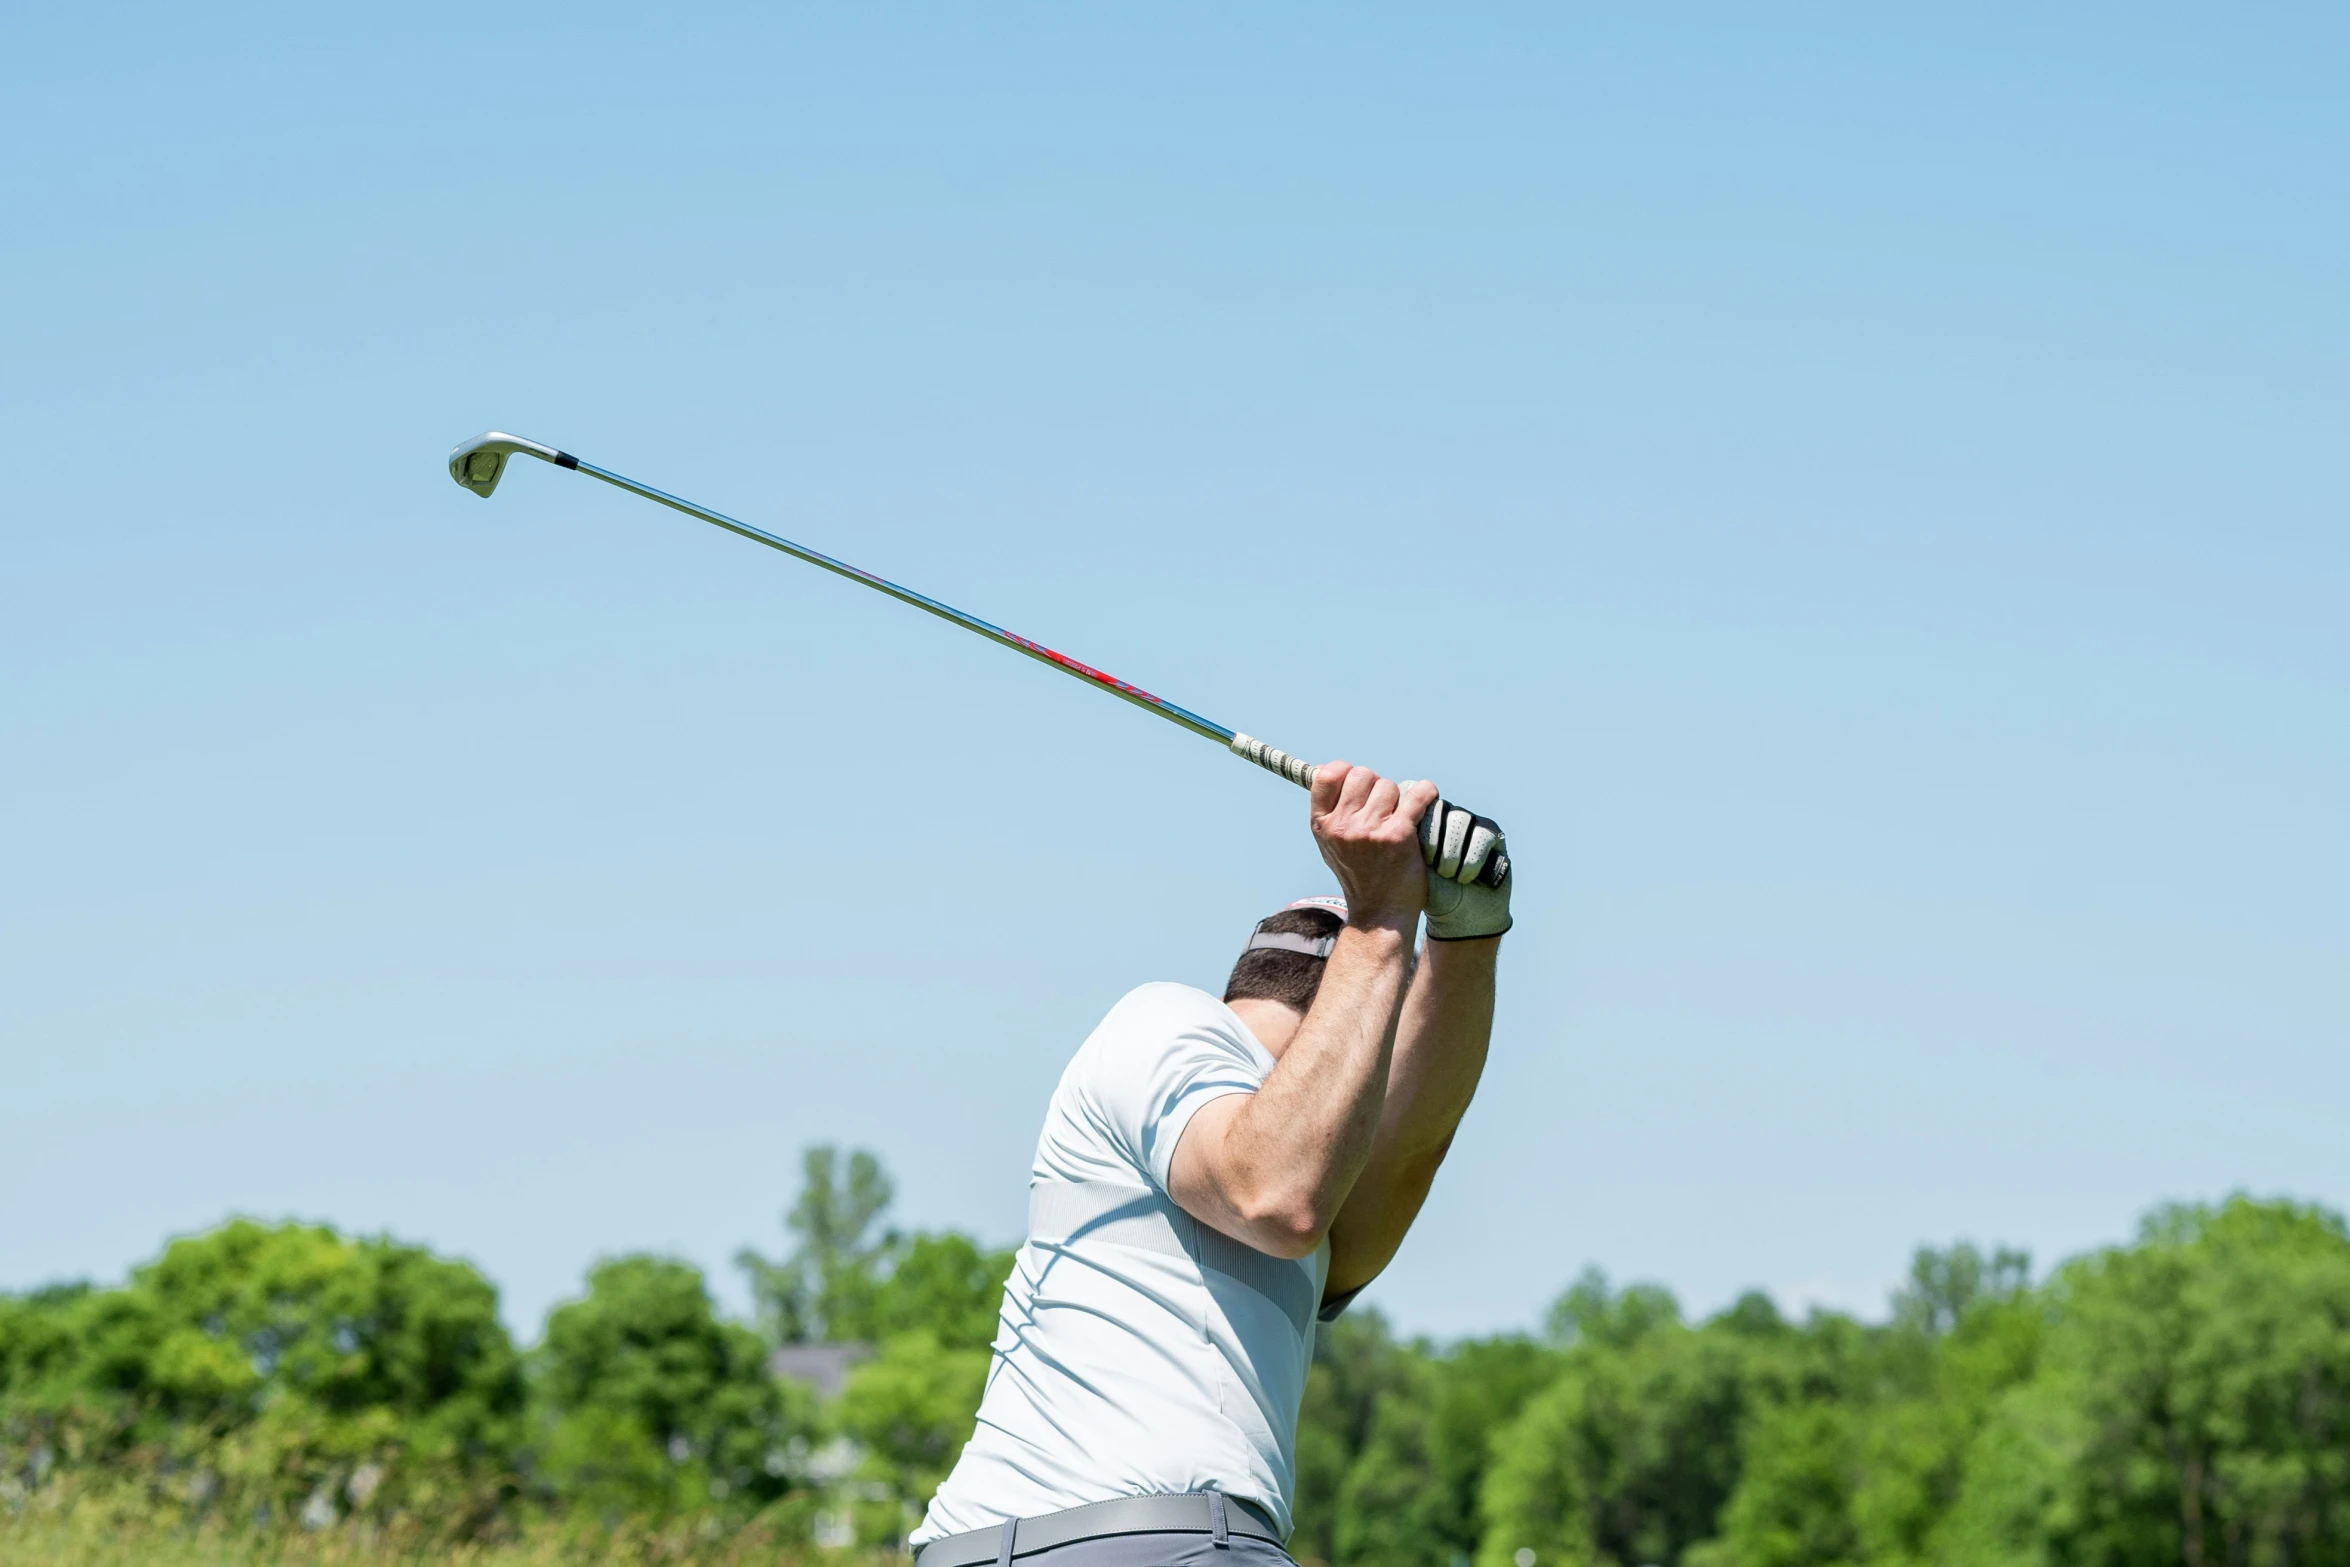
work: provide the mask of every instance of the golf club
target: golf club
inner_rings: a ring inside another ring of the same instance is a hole
[[[1262,741],[1223,726],[1095,668],[921,594],[786,539],[601,468],[555,448],[494,430],[453,450],[448,471],[457,483],[486,499],[495,491],[509,456],[518,452],[592,477],[868,586],[1065,672],[1195,733],[1219,742],[1234,753],[1304,788],[1313,785],[1315,767]],[[1446,834],[1461,841],[1423,845],[1439,873],[1497,888],[1508,878],[1510,863],[1499,826],[1476,816],[1469,827]],[[1432,809],[1425,820],[1432,833],[1440,814]]]

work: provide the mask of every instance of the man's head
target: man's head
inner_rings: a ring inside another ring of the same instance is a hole
[[[1287,1007],[1301,1016],[1310,1009],[1324,972],[1328,952],[1345,920],[1345,904],[1337,898],[1306,898],[1259,922],[1231,974],[1223,999],[1227,1005],[1240,1000],[1268,1000]]]

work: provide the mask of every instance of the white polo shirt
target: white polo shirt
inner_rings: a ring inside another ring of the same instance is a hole
[[[1214,1097],[1255,1092],[1275,1063],[1238,1017],[1215,997],[1185,985],[1157,982],[1127,994],[1080,1047],[1054,1092],[1032,1170],[1030,1229],[1006,1288],[992,1364],[975,1432],[911,1540],[915,1543],[1112,1498],[1211,1490],[1258,1502],[1285,1534],[1291,1526],[1296,1427],[1328,1263],[1328,1246],[1297,1262],[1261,1254],[1190,1218],[1166,1195],[1173,1154],[1190,1117]]]

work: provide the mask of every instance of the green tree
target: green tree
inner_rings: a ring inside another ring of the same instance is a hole
[[[910,1333],[929,1333],[949,1350],[987,1349],[992,1343],[997,1329],[1004,1285],[1017,1256],[1013,1250],[985,1250],[961,1233],[894,1236],[873,1263],[878,1274],[834,1324],[836,1337],[875,1342]]]
[[[2350,1240],[2339,1217],[2310,1206],[2236,1198],[2221,1207],[2169,1207],[2150,1216],[2138,1244],[2075,1260],[2057,1274],[2039,1376],[2006,1400],[1971,1461],[1950,1538],[1977,1559],[2109,1567],[2350,1563]]]
[[[765,1342],[749,1329],[719,1320],[697,1268],[645,1255],[600,1262],[589,1274],[587,1295],[554,1310],[533,1361],[534,1385],[543,1411],[542,1464],[555,1495],[603,1515],[672,1513],[711,1507],[740,1510],[772,1499],[785,1491],[795,1439],[803,1445],[814,1425],[804,1395],[767,1373]]]
[[[469,1266],[385,1239],[349,1240],[324,1227],[237,1221],[173,1244],[118,1291],[71,1287],[11,1303],[0,1314],[0,1443],[27,1459],[42,1451],[127,1472],[177,1475],[179,1494],[283,1513],[300,1508],[313,1523],[355,1508],[432,1508],[463,1530],[484,1521],[507,1489],[524,1396],[519,1360],[497,1316],[495,1290]]]
[[[2011,1300],[2028,1289],[2030,1273],[2029,1253],[2001,1245],[1987,1258],[1971,1243],[1962,1241],[1943,1251],[1921,1246],[1913,1256],[1909,1283],[1893,1295],[1893,1325],[1930,1338],[1950,1334],[1978,1306]]]
[[[873,1311],[872,1297],[885,1259],[900,1239],[891,1231],[874,1229],[894,1198],[894,1186],[875,1155],[865,1150],[854,1151],[843,1165],[837,1149],[825,1144],[804,1151],[802,1192],[784,1218],[785,1227],[798,1241],[793,1251],[779,1263],[746,1246],[735,1259],[749,1278],[763,1331],[774,1344],[854,1339]]]
[[[1844,1567],[1861,1559],[1862,1549],[1852,1507],[1861,1416],[1850,1404],[1828,1398],[1761,1406],[1747,1430],[1738,1484],[1723,1511],[1720,1540],[1691,1550],[1687,1559],[1693,1567]]]
[[[1558,1374],[1497,1437],[1481,1496],[1480,1567],[1510,1567],[1521,1549],[1553,1567],[1620,1567],[1681,1561],[1683,1551],[1711,1540],[1741,1471],[1741,1436],[1751,1415],[1766,1402],[1783,1398],[1804,1370],[1787,1328],[1765,1302],[1753,1297],[1698,1330],[1684,1325],[1672,1296],[1654,1285],[1613,1292],[1595,1272],[1584,1275],[1551,1312],[1553,1335],[1569,1341]]]
[[[2029,1270],[2020,1252],[2001,1251],[2006,1263],[1991,1286],[1976,1291],[1952,1313],[1905,1317],[1897,1304],[1892,1342],[1898,1372],[1889,1394],[1871,1406],[1860,1433],[1859,1469],[1852,1497],[1852,1521],[1867,1559],[1892,1565],[1948,1560],[1947,1521],[1964,1483],[1968,1458],[2004,1398],[2030,1381],[2037,1369],[2048,1322],[2047,1302],[2024,1285]],[[1921,1380],[1914,1375],[1914,1337],[1922,1333],[1928,1341],[1928,1362]]]
[[[1438,1354],[1418,1345],[1405,1354],[1394,1382],[1377,1393],[1366,1441],[1345,1475],[1335,1529],[1336,1561],[1351,1567],[1421,1567],[1426,1564],[1466,1563],[1476,1551],[1479,1535],[1478,1503],[1493,1439],[1557,1373],[1562,1359],[1555,1350],[1521,1336],[1466,1341]]]
[[[1339,1561],[1338,1535],[1348,1474],[1367,1444],[1382,1400],[1402,1390],[1411,1378],[1410,1352],[1396,1343],[1383,1316],[1374,1309],[1356,1308],[1318,1331],[1312,1364],[1301,1403],[1292,1507],[1295,1527],[1288,1549],[1303,1563]]]
[[[1004,1283],[1014,1262],[1014,1251],[984,1249],[959,1232],[902,1234],[882,1222],[893,1197],[894,1185],[875,1155],[859,1149],[843,1161],[834,1147],[811,1147],[804,1157],[804,1187],[784,1220],[799,1242],[785,1261],[773,1262],[746,1247],[736,1258],[751,1284],[762,1328],[771,1342],[876,1342],[908,1332],[929,1332],[950,1349],[986,1347],[994,1338]]]
[[[1625,1349],[1655,1329],[1680,1324],[1680,1307],[1669,1291],[1655,1284],[1635,1283],[1619,1291],[1612,1288],[1603,1271],[1591,1266],[1554,1303],[1547,1314],[1546,1329],[1552,1341],[1564,1347],[1586,1342]]]
[[[1999,1397],[2030,1375],[2037,1349],[2042,1310],[2026,1291],[2029,1264],[2021,1253],[2002,1249],[1989,1258],[1963,1242],[1945,1251],[1919,1250],[1908,1285],[1894,1296],[1891,1324],[1874,1329],[1825,1312],[1779,1343],[1792,1373],[1756,1408],[1743,1436],[1739,1482],[1723,1513],[1718,1544],[1690,1556],[1693,1567],[1778,1567],[1863,1561],[1887,1567],[1930,1560],[1962,1478],[1965,1455]]]
[[[841,1430],[861,1445],[866,1454],[863,1473],[890,1493],[885,1508],[862,1517],[859,1531],[873,1541],[900,1538],[915,1522],[972,1434],[991,1356],[982,1348],[948,1346],[935,1332],[920,1328],[885,1340],[877,1356],[853,1369],[834,1416]]]

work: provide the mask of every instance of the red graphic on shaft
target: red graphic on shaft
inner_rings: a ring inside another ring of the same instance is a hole
[[[1006,632],[1006,638],[1023,649],[1131,697],[1156,705],[1164,705],[1155,695],[1016,634]]]

